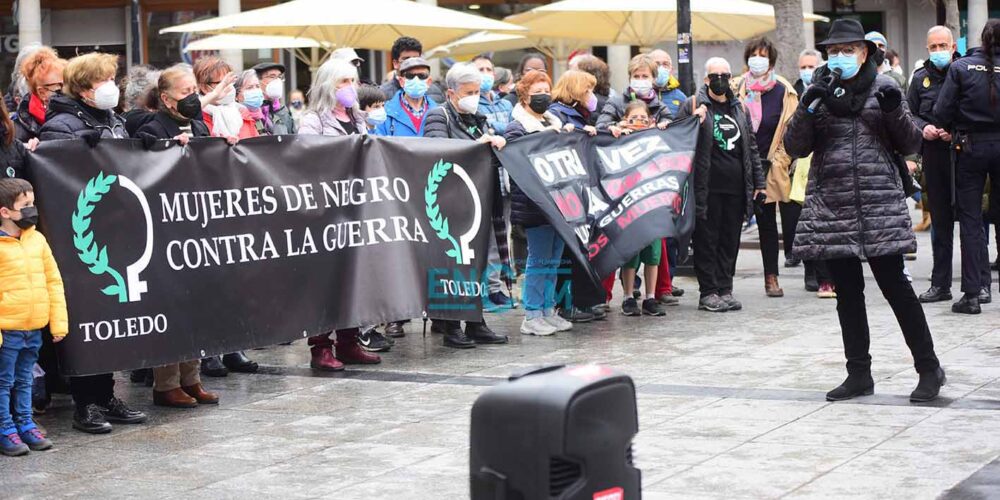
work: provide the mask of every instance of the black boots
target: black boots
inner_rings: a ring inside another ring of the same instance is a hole
[[[930,303],[951,300],[953,298],[950,289],[935,286],[931,286],[927,291],[919,296],[920,303]]]
[[[937,398],[941,387],[946,383],[946,376],[942,368],[939,367],[935,370],[919,374],[919,381],[917,386],[910,396],[910,402],[928,402]]]
[[[961,299],[952,305],[952,312],[963,314],[980,314],[981,312],[979,293],[965,293]]]
[[[874,394],[874,382],[870,373],[862,374],[849,374],[847,379],[839,386],[826,394],[826,401],[842,401],[852,399],[859,396],[865,396]]]

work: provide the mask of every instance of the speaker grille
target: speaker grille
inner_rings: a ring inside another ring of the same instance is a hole
[[[551,497],[558,497],[582,476],[582,470],[579,464],[557,457],[550,457],[550,480],[549,491]]]

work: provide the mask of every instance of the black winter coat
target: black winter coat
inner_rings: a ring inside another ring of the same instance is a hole
[[[988,61],[985,53],[981,47],[975,49],[967,56],[954,61],[949,67],[946,78],[933,111],[940,125],[950,130],[977,132],[1000,132],[1000,98],[997,103],[991,103],[990,92],[991,81],[995,97],[1000,95],[1000,77],[994,73],[992,80],[988,69],[995,65],[1000,67],[1000,46],[993,50],[998,54],[993,57],[993,61]]]
[[[29,113],[29,99],[22,99],[22,100],[12,118],[15,128],[15,139],[21,142],[26,142],[30,139],[39,137],[39,133],[42,125],[38,123],[34,116]]]
[[[181,134],[180,124],[175,120],[165,111],[161,110],[154,114],[153,117],[137,130],[136,137],[146,140],[153,139],[171,139]],[[210,132],[206,124],[200,120],[191,120],[191,126],[192,130],[191,135],[195,137],[206,137],[210,136]]]
[[[744,107],[733,95],[729,97],[732,115],[740,128],[740,140],[742,144],[744,190],[746,206],[746,218],[753,215],[753,191],[765,189],[766,185],[751,121]],[[698,220],[704,220],[707,216],[711,166],[712,147],[715,147],[711,120],[707,119],[701,123],[695,156],[694,177],[695,207]],[[694,108],[702,105],[711,108],[706,86],[702,86],[696,96],[687,98],[678,111],[676,119],[679,120],[692,115],[692,99],[696,99]]]
[[[804,205],[796,230],[793,254],[803,260],[822,260],[857,257],[862,258],[910,253],[916,251],[916,244],[900,176],[893,158],[894,153],[908,155],[919,151],[922,135],[912,119],[906,100],[892,113],[883,113],[875,96],[878,89],[888,86],[899,87],[889,76],[878,75],[868,91],[868,95],[860,114],[841,118],[833,115],[822,105],[812,114],[800,106],[792,117],[784,137],[785,150],[792,156],[801,158],[813,153]],[[886,138],[888,144],[884,144],[880,136]]]
[[[907,101],[914,123],[922,131],[929,123],[939,127],[941,126],[933,112],[934,105],[938,98],[946,77],[948,69],[940,70],[928,59],[922,67],[915,71],[907,92]]]
[[[601,108],[599,106],[600,114],[596,122],[596,127],[600,130],[605,130],[612,125],[616,125],[623,119],[627,105],[638,98],[631,89],[626,89],[625,93],[608,98]],[[654,92],[654,97],[652,101],[647,103],[653,123],[659,123],[663,121],[674,119],[666,105],[662,103]]]
[[[45,123],[40,130],[39,137],[41,141],[52,140],[81,138],[92,130],[98,131],[101,138],[129,138],[123,120],[111,111],[104,111],[93,108],[84,104],[80,101],[57,93],[50,100]]]
[[[136,108],[125,112],[122,116],[125,122],[125,128],[130,137],[135,137],[137,131],[144,125],[154,118],[157,112],[148,111],[144,109],[140,109]]]
[[[28,152],[23,143],[15,137],[9,146],[2,146],[2,138],[6,136],[6,129],[0,125],[0,178],[12,177],[25,179],[29,178],[25,169]]]
[[[511,195],[510,214],[510,220],[512,224],[519,225],[526,227],[533,227],[550,224],[543,213],[533,201],[519,188],[512,178],[510,184]],[[509,142],[517,138],[530,134],[526,130],[521,122],[514,120],[509,123],[503,137]]]
[[[474,115],[460,115],[449,102],[427,112],[423,125],[423,136],[431,138],[447,138],[477,140],[490,131],[486,117],[478,112]],[[471,124],[462,119],[464,117],[474,117]]]

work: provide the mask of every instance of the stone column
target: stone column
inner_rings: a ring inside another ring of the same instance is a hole
[[[42,36],[41,13],[40,0],[20,0],[18,3],[18,27],[19,45],[22,47],[32,45],[39,45],[43,43]]]
[[[238,73],[244,69],[243,54],[242,49],[229,49],[221,51],[221,57],[233,68],[234,72]],[[219,17],[241,13],[241,4],[240,0],[219,0]]]
[[[981,45],[981,37],[982,31],[989,17],[988,4],[987,0],[968,0],[968,21],[967,48],[977,47]]]
[[[631,48],[627,45],[612,45],[607,48],[608,59],[607,63],[611,74],[611,87],[621,93],[629,84],[629,75],[627,69],[628,64],[631,57]]]

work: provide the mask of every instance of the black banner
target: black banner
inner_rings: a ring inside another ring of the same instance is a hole
[[[219,139],[193,139],[187,147],[158,143],[155,151],[146,151],[137,140],[107,140],[92,149],[81,141],[44,142],[30,158],[42,223],[65,281],[71,332],[61,345],[63,372],[78,375],[152,366],[267,345],[338,329],[418,317],[469,320],[481,319],[489,236],[497,177],[487,145],[449,140],[352,137],[287,136],[254,138],[231,147]]]
[[[616,139],[607,133],[592,137],[582,132],[569,133],[543,132],[529,135],[511,142],[498,155],[503,165],[520,188],[539,206],[564,241],[577,243],[568,245],[578,260],[588,266],[596,283],[616,270],[656,239],[668,237],[678,238],[685,247],[695,222],[692,168],[697,143],[698,123],[696,117],[672,123],[666,130],[650,129]]]

